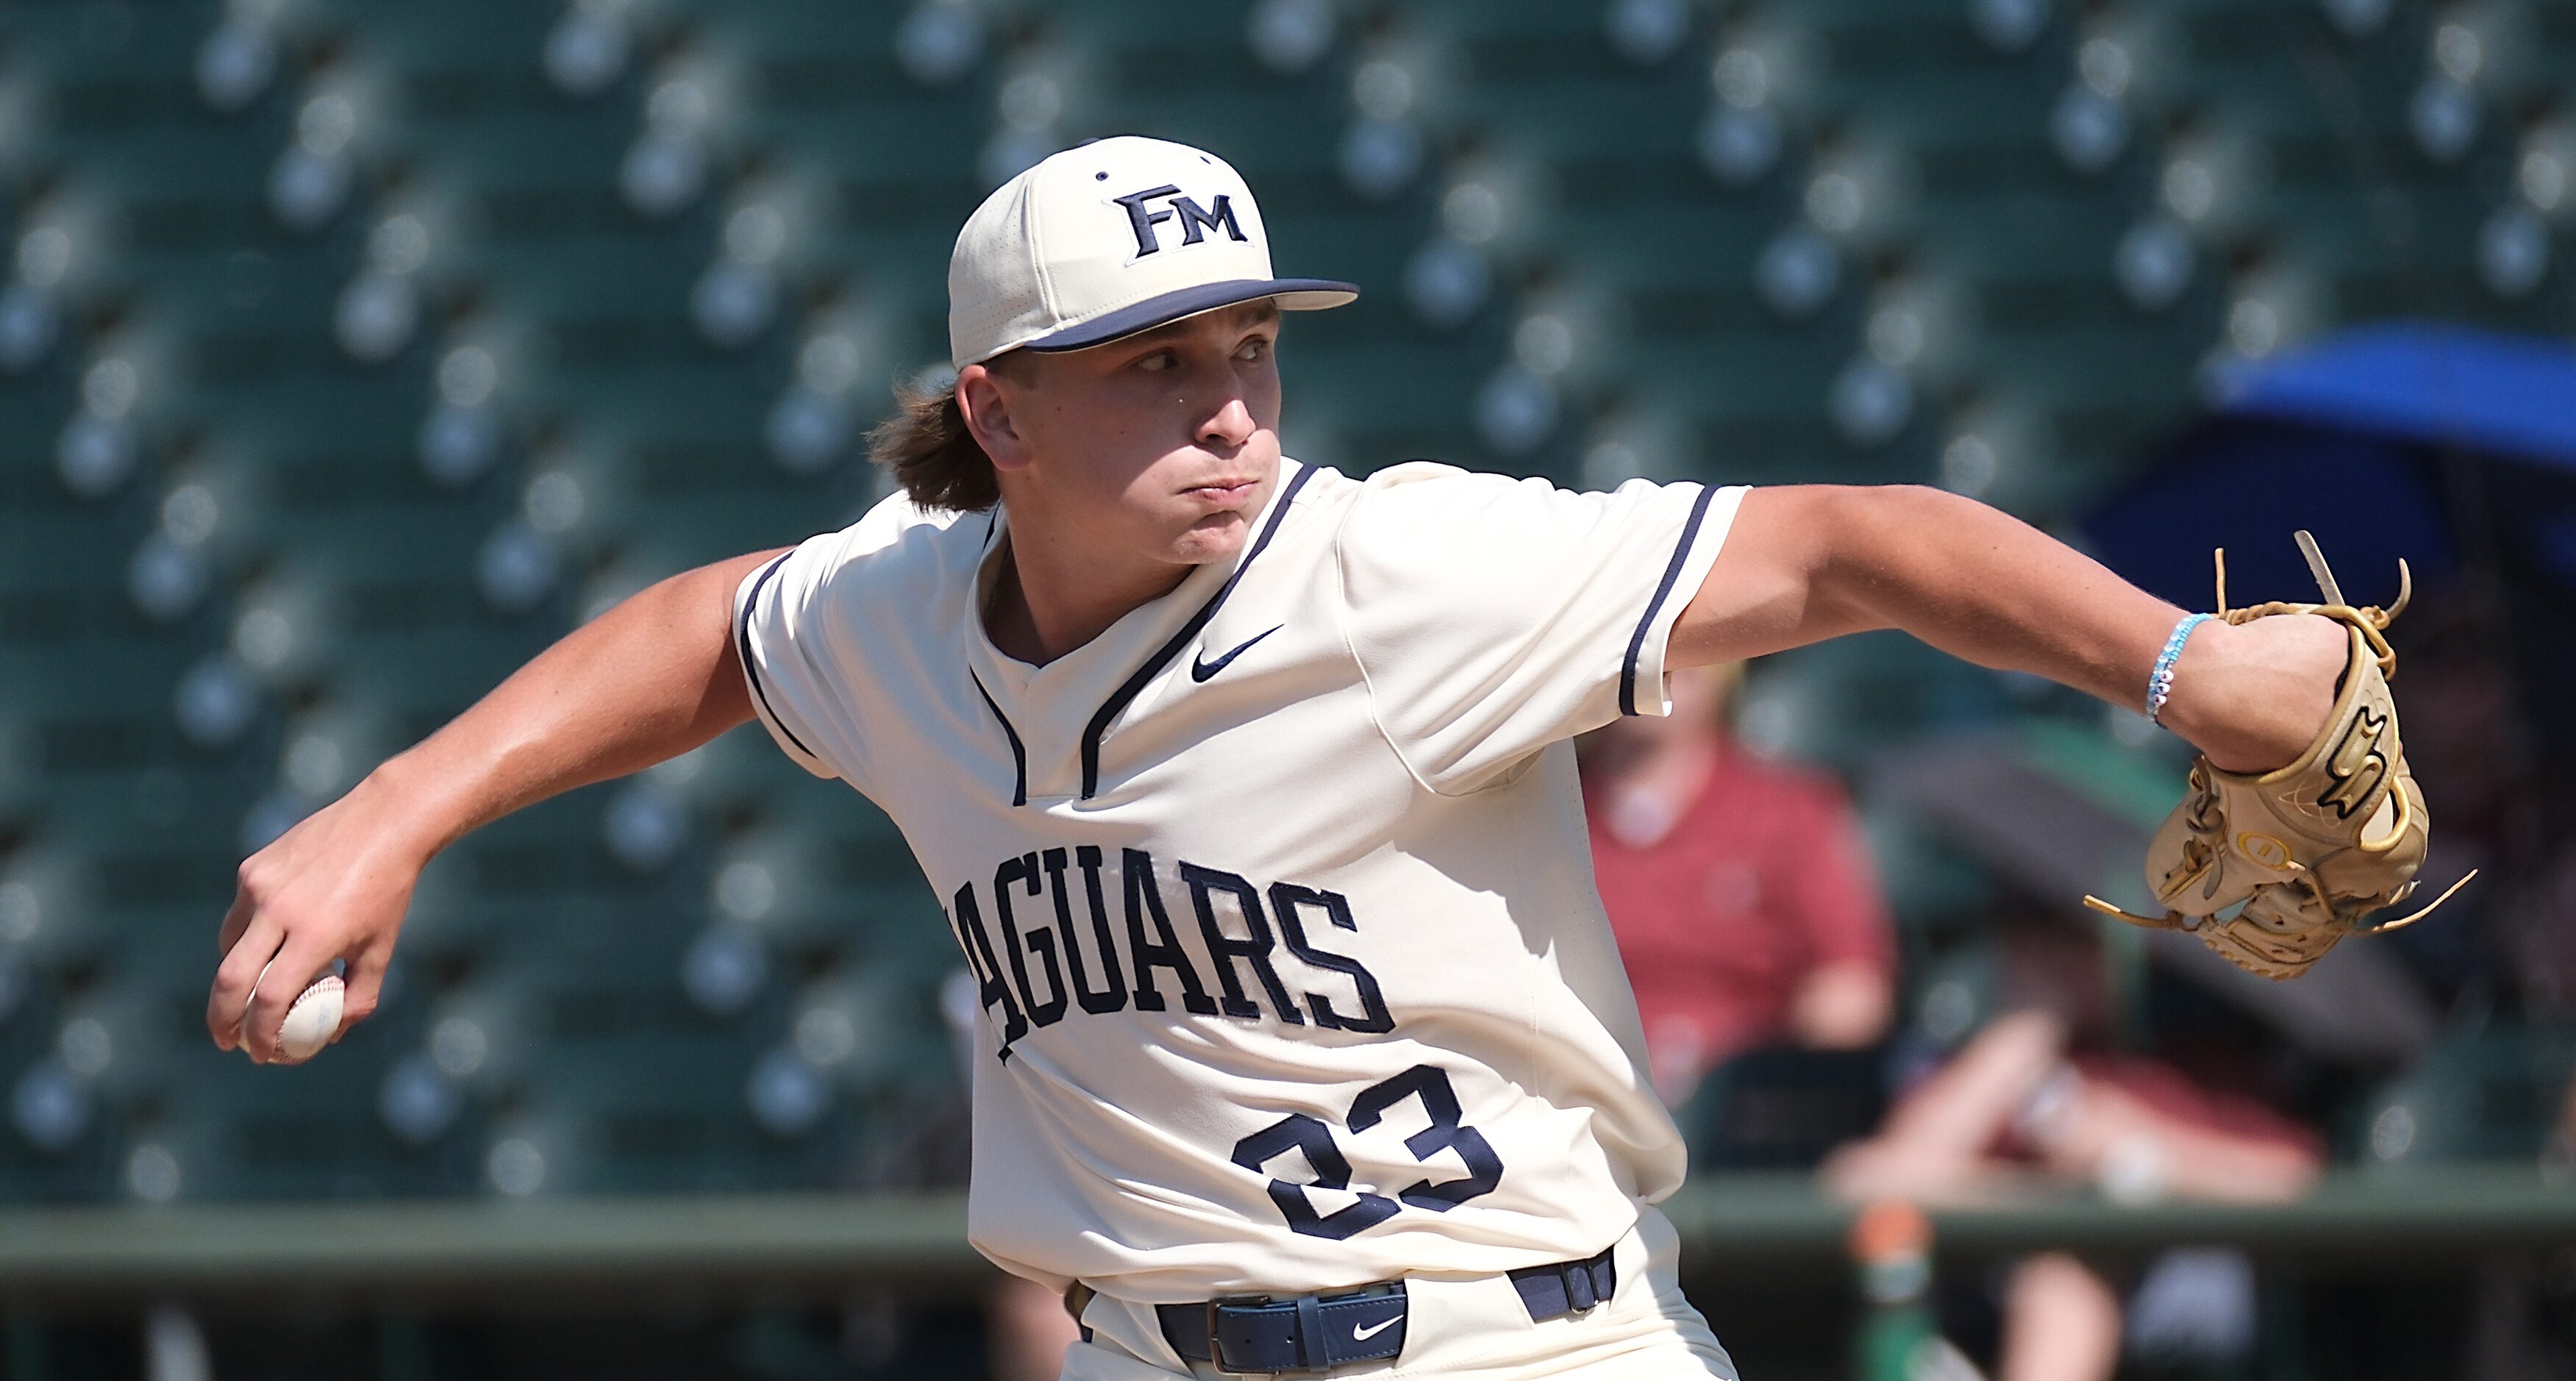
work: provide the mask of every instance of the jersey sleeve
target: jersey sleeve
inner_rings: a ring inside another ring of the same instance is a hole
[[[816,536],[755,569],[736,588],[732,636],[756,716],[788,757],[814,775],[862,785],[867,752],[859,727],[855,693],[864,681],[857,612],[844,605],[865,595],[857,578],[860,558],[893,544],[922,515],[899,497],[878,505],[849,528]]]
[[[816,618],[823,552],[834,540],[829,536],[814,538],[764,564],[745,578],[735,594],[734,638],[754,712],[771,737],[793,762],[823,778],[843,778],[844,771],[815,746],[824,740],[814,727],[819,717],[818,678],[802,644],[819,641]]]
[[[1416,778],[1435,791],[1456,795],[1488,784],[1537,748],[1599,726],[1622,714],[1666,714],[1665,641],[1716,557],[1744,490],[1633,481],[1610,493],[1571,493],[1548,484],[1418,464],[1380,472],[1353,504],[1336,541],[1344,629],[1382,732]]]

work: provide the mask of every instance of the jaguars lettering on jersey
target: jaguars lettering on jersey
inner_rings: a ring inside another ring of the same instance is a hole
[[[1114,923],[1102,884],[1103,849],[1083,844],[1006,858],[993,871],[987,896],[995,921],[988,931],[975,883],[960,886],[949,910],[983,1007],[998,1031],[997,1059],[1031,1029],[1052,1026],[1075,1008],[1090,1015],[1119,1012],[1132,1001],[1139,1011],[1167,1011],[1160,974],[1167,974],[1186,1013],[1381,1033],[1394,1027],[1376,978],[1355,960],[1317,947],[1307,921],[1357,930],[1347,897],[1282,881],[1263,887],[1236,873],[1181,860],[1176,866],[1202,946],[1197,960],[1175,932],[1151,854],[1124,848],[1108,892],[1123,897],[1123,924]],[[1339,1008],[1328,984],[1291,994],[1274,955],[1343,979]],[[1080,902],[1068,877],[1068,862],[1078,865]],[[1201,971],[1212,972],[1220,992],[1214,997]],[[1022,892],[1032,915],[1014,903]]]

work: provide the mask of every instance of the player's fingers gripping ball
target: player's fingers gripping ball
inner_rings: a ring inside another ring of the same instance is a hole
[[[300,1062],[311,1058],[332,1040],[341,1027],[345,1006],[345,984],[337,973],[326,973],[309,984],[291,1005],[279,1033],[278,1053],[285,1062]],[[246,1005],[240,1022],[241,1048],[249,1054],[248,1029],[250,1010]],[[264,982],[268,970],[264,966],[259,982]]]
[[[2401,592],[2390,608],[2348,606],[2308,532],[2296,536],[2324,595],[2323,604],[2275,602],[2234,610],[2226,608],[2223,551],[2218,564],[2218,618],[2238,624],[2279,614],[2320,614],[2347,626],[2348,662],[2332,711],[2305,751],[2290,764],[2260,775],[2225,772],[2200,755],[2191,766],[2188,793],[2154,836],[2145,859],[2145,881],[2166,912],[2143,917],[2089,896],[2087,905],[2135,924],[2195,932],[2210,949],[2250,972],[2277,980],[2300,976],[2346,935],[2392,931],[2425,916],[2469,879],[2463,878],[2431,904],[2397,920],[2371,924],[2369,917],[2408,898],[2427,850],[2430,817],[2405,761],[2389,680],[2396,663],[2384,631],[2409,600],[2412,583],[2401,560]]]

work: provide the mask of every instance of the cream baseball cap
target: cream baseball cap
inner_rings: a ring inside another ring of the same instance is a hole
[[[1239,174],[1221,158],[1185,145],[1131,135],[1094,141],[1050,156],[993,192],[968,219],[955,245],[948,276],[952,362],[957,369],[1016,348],[1056,351],[1084,348],[1213,309],[1261,298],[1273,298],[1283,310],[1312,310],[1345,305],[1358,295],[1354,284],[1330,280],[1274,277],[1265,229],[1251,192]]]

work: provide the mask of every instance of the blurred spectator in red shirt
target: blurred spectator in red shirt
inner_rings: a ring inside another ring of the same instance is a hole
[[[1622,718],[1584,744],[1585,787],[1598,885],[1640,1007],[1655,1087],[1672,1107],[1681,1108],[1708,1072],[1742,1052],[1783,1042],[1825,1051],[1873,1046],[1887,1029],[1892,1003],[1892,946],[1887,908],[1853,812],[1838,784],[1822,774],[1766,760],[1743,748],[1727,731],[1727,708],[1741,677],[1740,664],[1670,674],[1671,715]]]
[[[2315,1180],[2324,1157],[2321,1137],[2244,1093],[2208,1084],[2161,1060],[2111,1049],[2112,1003],[2095,918],[2015,905],[1996,915],[1997,1013],[1947,1059],[1905,1088],[1877,1134],[1839,1149],[1822,1167],[1827,1188],[1852,1203],[1891,1198],[1938,1205],[1996,1201],[2051,1187],[2091,1187],[2117,1203],[2178,1199],[2257,1203],[2295,1199]],[[2255,1341],[2257,1300],[2251,1261],[2229,1249],[2180,1248],[2143,1262],[2060,1251],[2035,1252],[2004,1271],[1998,1298],[1944,1314],[1973,1354],[1990,1350],[1972,1340],[1991,1329],[1996,1381],[2111,1381],[2125,1349],[2147,1364],[2193,1361],[2230,1373],[2247,1362]]]

